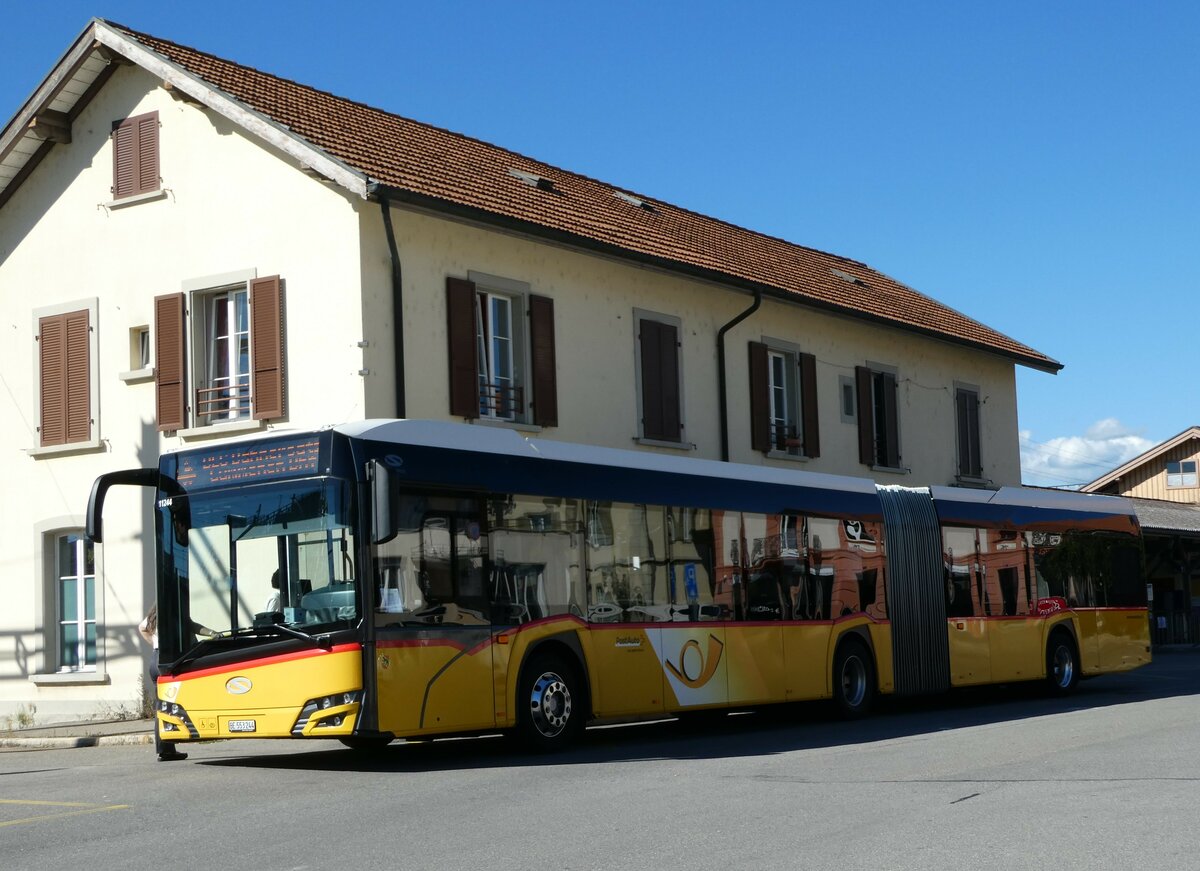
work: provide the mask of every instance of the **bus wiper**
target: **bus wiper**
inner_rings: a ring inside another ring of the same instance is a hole
[[[244,635],[285,634],[301,639],[321,649],[327,650],[331,648],[331,640],[327,634],[316,636],[297,630],[283,623],[267,623],[236,629],[220,637],[231,637]]]

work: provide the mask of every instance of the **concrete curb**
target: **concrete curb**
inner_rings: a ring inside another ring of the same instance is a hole
[[[153,744],[152,734],[127,734],[121,735],[67,737],[0,737],[0,748],[49,749],[69,749],[100,746]]]

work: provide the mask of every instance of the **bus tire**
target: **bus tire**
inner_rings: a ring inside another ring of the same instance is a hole
[[[833,700],[838,714],[845,719],[854,719],[866,715],[872,707],[875,691],[875,670],[870,652],[862,642],[855,638],[847,638],[840,643],[835,654],[833,673]]]
[[[1078,649],[1070,633],[1062,629],[1057,629],[1051,633],[1047,646],[1046,659],[1046,687],[1052,696],[1066,696],[1074,690],[1078,682],[1080,674],[1080,667]]]
[[[569,746],[582,733],[586,716],[585,691],[578,670],[565,656],[551,653],[534,655],[523,669],[518,691],[517,735],[525,746],[539,752],[555,751]]]

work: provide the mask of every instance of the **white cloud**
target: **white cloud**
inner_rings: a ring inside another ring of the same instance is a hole
[[[1083,435],[1054,437],[1044,442],[1035,441],[1031,430],[1020,431],[1020,446],[1023,483],[1034,486],[1078,486],[1096,479],[1154,446],[1155,442],[1130,429],[1114,418],[1107,418],[1092,424]]]

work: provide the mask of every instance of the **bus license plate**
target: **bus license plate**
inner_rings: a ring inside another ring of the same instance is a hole
[[[252,733],[256,731],[256,721],[253,719],[232,719],[227,722],[228,731],[232,733]]]

